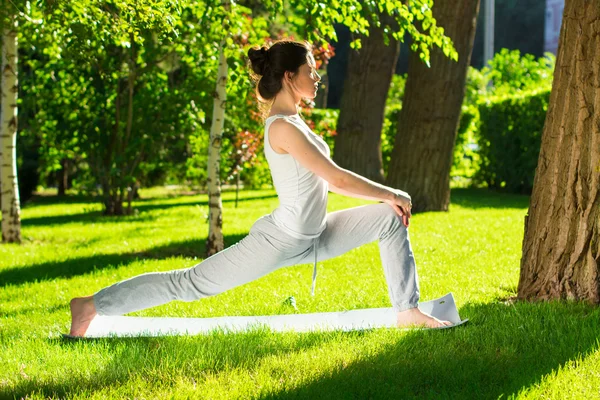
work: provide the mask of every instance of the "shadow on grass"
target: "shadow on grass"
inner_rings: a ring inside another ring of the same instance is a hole
[[[300,352],[323,346],[336,339],[338,335],[313,333],[294,335],[284,342],[278,336],[264,330],[256,330],[246,333],[231,334],[215,333],[209,335],[148,338],[108,338],[91,341],[66,341],[59,339],[48,340],[67,355],[69,351],[77,352],[88,351],[95,353],[97,348],[107,348],[112,358],[108,365],[98,373],[85,373],[78,377],[69,376],[63,381],[57,379],[52,382],[37,383],[31,380],[21,380],[14,388],[0,387],[0,398],[26,398],[34,394],[40,394],[45,397],[60,398],[70,397],[79,393],[88,393],[128,382],[137,374],[159,376],[169,381],[178,374],[183,375],[181,380],[202,380],[206,374],[217,374],[223,370],[238,369],[252,370],[264,357],[275,356],[284,357],[288,354]],[[147,381],[151,386],[157,382]],[[199,394],[198,398],[204,397]]]
[[[514,306],[498,304],[466,305],[459,314],[471,318],[469,325],[454,330],[418,333],[413,331],[403,339],[382,348],[377,355],[335,369],[325,376],[291,389],[262,396],[263,399],[315,398],[404,399],[410,398],[447,399],[495,399],[509,397],[540,383],[544,377],[570,361],[585,357],[599,350],[600,322],[600,309],[589,305],[556,303],[545,304],[518,303]]]
[[[497,192],[487,189],[468,189],[458,188],[451,190],[451,205],[458,205],[462,207],[475,209],[484,208],[528,208],[530,196]]]
[[[102,339],[94,342],[67,343],[55,340],[56,346],[95,353],[106,346],[113,356],[111,362],[98,372],[87,374],[63,374],[61,378],[42,382],[20,379],[12,388],[4,386],[0,393],[20,398],[36,393],[49,397],[68,397],[113,387],[115,391],[127,381],[145,381],[151,387],[163,387],[173,382],[195,381],[201,386],[207,374],[237,369],[252,387],[252,378],[270,367],[262,359],[271,355],[289,357],[288,364],[292,372],[284,375],[301,377],[295,381],[272,383],[272,388],[283,387],[280,392],[262,393],[262,399],[348,399],[352,398],[391,399],[425,398],[438,399],[496,399],[500,396],[507,397],[539,383],[545,376],[571,360],[582,358],[597,350],[600,327],[600,308],[582,304],[564,303],[518,303],[513,306],[494,303],[465,305],[459,313],[472,321],[466,326],[450,330],[401,333],[391,330],[389,334],[370,331],[341,333],[286,334],[282,336],[259,331],[244,334],[165,338]],[[344,352],[321,356],[315,349],[333,345],[338,349],[351,348],[357,353],[356,360],[347,364]],[[315,364],[310,371],[298,371],[294,365],[299,357],[310,357]],[[317,371],[324,362],[323,356],[340,358],[337,365],[324,371]],[[361,349],[361,341],[382,341],[376,352]]]
[[[125,266],[139,260],[149,259],[156,260],[161,260],[173,257],[197,257],[198,260],[190,262],[190,267],[196,263],[200,263],[204,257],[206,249],[206,238],[201,239],[173,242],[166,245],[154,247],[144,251],[126,253],[104,254],[87,257],[78,257],[57,261],[51,261],[29,266],[16,267],[0,271],[0,288],[9,285],[18,285],[31,282],[52,280],[58,278],[69,278],[86,274],[99,270]],[[238,242],[247,235],[224,235],[225,249]]]
[[[157,210],[163,210],[181,207],[202,206],[207,206],[209,201],[191,201],[175,203],[169,202],[171,199],[150,199],[139,200],[131,207],[140,211],[140,215],[120,216],[104,216],[101,211],[92,211],[67,215],[59,215],[29,218],[22,218],[22,226],[26,227],[31,226],[39,226],[56,225],[72,223],[96,223],[133,222],[153,220],[154,218],[145,213]],[[257,200],[261,200],[278,197],[275,195],[264,195],[266,196],[243,197],[238,199],[238,204],[246,201]],[[235,199],[223,199],[221,203],[235,203]],[[60,204],[64,203],[57,198],[54,202],[50,202],[45,204]],[[75,200],[70,203],[80,203]],[[144,204],[144,202],[151,203],[155,204]],[[166,202],[161,204],[161,200]]]

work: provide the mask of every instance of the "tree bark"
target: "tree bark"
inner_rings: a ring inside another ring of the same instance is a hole
[[[518,293],[518,299],[561,299],[586,300],[596,304],[600,303],[600,277],[599,272],[600,250],[600,78],[600,1],[567,0],[565,4],[552,90],[542,138],[541,147],[528,214],[525,218],[525,226]]]
[[[402,110],[399,115],[398,130],[390,162],[386,185],[404,190],[411,195],[413,205],[412,212],[433,211],[447,211],[450,200],[449,178],[461,108],[465,91],[465,82],[473,45],[477,17],[479,10],[479,0],[436,0],[432,10],[438,24],[453,41],[458,54],[458,63],[446,57],[438,47],[432,49],[430,56],[430,69],[420,59],[417,53],[411,52]]]
[[[329,79],[326,71],[325,73],[321,74],[321,81],[319,85],[319,89],[317,95],[314,100],[315,108],[327,108],[327,99],[328,97]]]
[[[216,89],[214,95],[212,123],[210,134],[210,142],[208,148],[208,171],[207,184],[209,203],[209,230],[206,248],[206,257],[216,254],[224,249],[224,242],[222,230],[222,207],[220,173],[220,156],[224,124],[226,101],[226,88],[228,73],[228,67],[224,53],[225,41],[223,40],[220,45],[219,52],[219,64],[217,78]]]
[[[372,22],[369,31],[369,36],[360,35],[362,48],[358,50],[350,50],[347,71],[340,106],[340,110],[334,146],[333,160],[340,166],[381,184],[384,180],[383,166],[381,150],[381,133],[384,119],[385,105],[390,84],[399,55],[400,42],[391,38],[387,47],[384,42],[383,30],[386,25],[391,26],[393,31],[397,31],[395,19],[386,14],[379,14],[381,27],[376,27]]]
[[[1,107],[2,111],[0,127],[0,174],[2,205],[2,242],[21,242],[20,201],[18,187],[16,149],[18,108],[17,104],[18,86],[18,42],[17,35],[18,23],[16,18],[12,16],[3,28],[2,59],[1,69],[2,73],[1,84],[2,102]]]

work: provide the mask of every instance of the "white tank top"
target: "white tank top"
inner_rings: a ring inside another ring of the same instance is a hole
[[[264,147],[265,156],[269,165],[272,178],[279,200],[280,205],[271,213],[271,217],[278,226],[292,236],[301,239],[316,239],[326,227],[326,220],[328,189],[328,182],[303,166],[291,155],[287,153],[283,154],[276,153],[270,145],[268,133],[271,123],[278,118],[282,118],[293,124],[307,135],[317,146],[324,155],[330,158],[330,149],[326,142],[312,131],[299,115],[287,116],[280,113],[267,118],[265,122]]]

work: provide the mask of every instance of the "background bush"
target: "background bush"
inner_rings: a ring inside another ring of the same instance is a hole
[[[501,49],[490,62],[488,66],[479,70],[470,67],[468,71],[465,95],[454,152],[454,161],[450,176],[457,186],[485,186],[515,193],[530,193],[540,148],[542,133],[552,81],[555,58],[551,52],[536,60],[532,54],[521,55],[518,50]]]
[[[506,94],[484,98],[478,105],[480,118],[479,129],[479,142],[482,164],[477,174],[479,178],[487,183],[489,187],[515,193],[531,194],[533,186],[533,181],[541,144],[541,138],[551,90],[543,88],[536,91],[513,94]]]
[[[503,49],[482,69],[469,68],[450,175],[452,187],[484,186],[519,193],[530,193],[539,153],[540,139],[550,91],[555,60],[551,53],[537,60],[531,55]],[[26,200],[39,182],[52,184],[54,175],[62,158],[73,159],[70,180],[73,189],[79,192],[96,191],[97,184],[91,173],[85,155],[78,147],[77,129],[68,129],[55,108],[47,107],[25,119],[19,139],[19,173],[22,177],[22,197]],[[205,116],[203,110],[211,107],[208,101],[195,103],[186,98],[173,98],[177,111],[175,135],[167,146],[162,147],[140,165],[137,178],[143,186],[181,184],[202,188],[206,187],[208,131],[210,124],[210,116]],[[271,175],[264,153],[264,127],[261,120],[256,117],[256,103],[250,98],[231,96],[225,122],[220,169],[222,183],[235,183],[231,172],[235,169],[236,139],[242,131],[250,131],[263,142],[251,162],[245,162],[240,170],[240,179],[245,188],[256,189],[272,187]],[[387,98],[381,137],[381,144],[384,173],[387,174],[395,139],[406,79],[406,74],[393,76]],[[337,131],[338,109],[318,109],[307,107],[302,110],[303,117],[312,130],[327,142],[333,155],[335,151],[334,142]],[[23,88],[33,92],[47,82],[37,77],[42,69],[27,65],[23,74]],[[46,146],[44,137],[57,130],[74,131],[62,148]],[[41,142],[35,135],[36,131],[41,134]],[[24,107],[24,113],[34,106]],[[145,133],[147,126],[139,126]],[[181,97],[179,90],[172,92]],[[31,183],[27,188],[23,183]]]
[[[384,173],[387,177],[389,163],[391,159],[391,155],[395,141],[396,133],[397,133],[399,113],[402,108],[402,104],[407,74],[401,75],[393,75],[386,102],[384,124],[382,129],[381,142],[382,157]]]
[[[551,54],[537,60],[528,54],[522,56],[518,50],[502,49],[487,66],[479,70],[469,67],[464,100],[454,150],[451,174],[452,186],[485,186],[524,194],[530,191],[539,152],[540,140],[555,60]],[[245,188],[258,189],[272,186],[272,180],[267,161],[264,156],[264,127],[258,122],[249,123],[243,116],[247,111],[241,108],[227,115],[224,139],[221,171],[223,183],[230,168],[230,160],[227,156],[233,150],[231,134],[227,134],[251,125],[263,139],[263,144],[257,152],[255,163],[241,172],[240,178]],[[395,139],[406,79],[405,75],[393,75],[386,103],[384,124],[382,128],[381,143],[384,172],[387,174]],[[191,157],[187,159],[186,182],[204,187],[206,183],[206,167],[208,131],[199,130],[190,137]],[[335,151],[334,142],[337,131],[338,109],[303,108],[302,114],[308,125],[327,142],[333,155]]]

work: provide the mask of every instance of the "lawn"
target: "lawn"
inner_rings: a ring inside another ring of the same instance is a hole
[[[535,399],[600,398],[600,308],[578,303],[512,303],[505,300],[516,294],[524,220],[529,197],[491,193],[484,190],[453,189],[449,213],[420,213],[411,218],[410,235],[419,274],[423,302],[453,291],[461,317],[471,319],[467,326],[443,331],[402,331],[386,328],[359,332],[273,333],[261,330],[240,334],[181,337],[105,339],[75,343],[59,340],[59,333],[69,331],[69,298],[91,294],[109,284],[142,273],[188,267],[201,261],[207,235],[207,195],[176,195],[164,189],[142,190],[143,199],[135,203],[136,215],[120,218],[102,217],[100,205],[92,199],[74,196],[60,202],[51,196],[38,197],[23,208],[23,245],[0,245],[0,398],[127,398],[150,399],[224,398],[389,399],[420,398]],[[216,316],[303,313],[390,306],[376,241],[319,264],[319,279],[315,297],[310,296],[312,265],[304,264],[281,269],[261,279],[219,295],[193,302],[176,302],[130,314],[142,316],[211,317]],[[275,190],[243,191],[236,209],[234,192],[223,192],[223,223],[226,247],[242,240],[255,220],[278,206]],[[370,203],[330,193],[329,212]],[[298,312],[284,301],[294,295]]]

